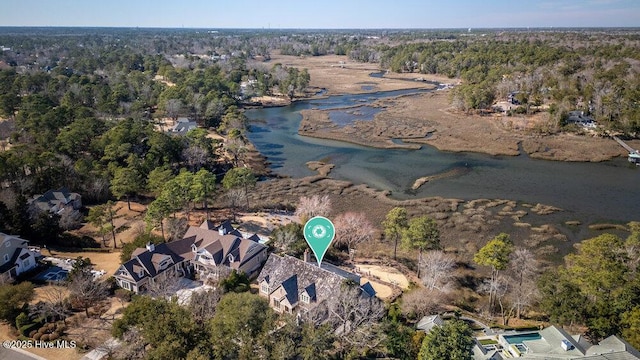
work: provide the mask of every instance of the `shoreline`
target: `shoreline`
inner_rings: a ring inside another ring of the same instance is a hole
[[[338,126],[329,117],[329,112],[336,109],[319,110],[315,109],[301,111],[302,117],[297,134],[310,137],[347,142],[380,149],[403,149],[414,150],[419,149],[424,145],[432,146],[440,151],[481,153],[493,156],[519,156],[521,152],[534,159],[568,162],[600,162],[627,156],[626,151],[610,138],[564,133],[542,135],[536,134],[535,126],[543,126],[547,118],[547,113],[540,113],[527,117],[509,117],[498,114],[484,116],[454,112],[449,105],[447,91],[440,91],[388,98],[381,98],[366,106],[384,109],[374,116],[373,120],[355,120],[346,126]],[[640,147],[640,140],[629,141],[632,146]],[[404,144],[397,144],[393,140],[400,140]],[[522,121],[528,127],[519,127]]]
[[[423,214],[430,216],[444,229],[442,241],[445,248],[452,249],[466,257],[472,257],[482,244],[500,232],[508,232],[516,245],[529,247],[538,255],[546,259],[550,263],[557,261],[565,254],[571,251],[575,242],[594,233],[594,219],[576,218],[572,211],[536,202],[527,202],[498,198],[463,199],[434,196],[406,199],[394,199],[391,191],[377,189],[365,184],[359,184],[331,178],[330,172],[333,165],[321,162],[309,162],[306,166],[319,173],[301,178],[276,178],[258,183],[259,190],[251,193],[251,203],[258,207],[271,208],[275,206],[291,206],[297,202],[301,196],[328,195],[332,204],[332,216],[349,211],[363,211],[372,223],[379,224],[383,221],[386,214],[394,207],[405,207],[411,216]],[[377,244],[366,250],[370,255],[384,256],[385,250],[379,248],[384,244]],[[432,176],[434,180],[455,174],[450,171]]]

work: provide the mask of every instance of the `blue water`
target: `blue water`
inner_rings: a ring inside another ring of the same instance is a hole
[[[534,340],[538,340],[542,338],[540,334],[536,332],[535,333],[531,333],[514,335],[503,335],[504,339],[510,344],[520,344],[524,341]]]
[[[567,163],[532,159],[526,156],[493,156],[477,153],[457,153],[441,151],[426,145],[420,151],[376,149],[337,141],[317,139],[301,136],[297,133],[301,117],[299,110],[314,108],[323,109],[336,109],[357,105],[365,106],[379,98],[410,94],[417,90],[404,90],[370,94],[332,96],[327,98],[296,102],[286,107],[247,110],[246,114],[251,123],[249,138],[271,163],[275,173],[297,177],[316,174],[307,168],[306,162],[314,160],[326,161],[336,165],[330,176],[335,178],[350,181],[357,184],[364,183],[379,189],[392,191],[392,196],[401,199],[431,196],[440,196],[448,198],[473,199],[483,198],[516,200],[533,204],[539,203],[551,205],[564,209],[563,218],[597,221],[613,220],[622,221],[640,220],[640,169],[629,165],[625,158],[599,163]],[[427,183],[417,191],[411,191],[410,187],[417,178],[464,167],[467,171],[461,176],[443,179]]]
[[[360,107],[337,110],[333,110],[329,111],[329,119],[334,123],[340,127],[351,125],[356,121],[373,121],[375,114],[379,113],[383,109],[369,106],[360,106]]]

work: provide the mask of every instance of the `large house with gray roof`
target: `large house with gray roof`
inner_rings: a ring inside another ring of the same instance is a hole
[[[50,190],[41,195],[36,195],[31,199],[29,201],[30,207],[32,211],[47,212],[63,216],[65,215],[71,218],[80,219],[82,215],[79,210],[82,208],[82,202],[80,194],[72,192],[66,188],[64,187],[55,190]]]
[[[195,272],[203,280],[217,280],[225,277],[233,270],[246,273],[249,277],[255,276],[267,257],[267,247],[259,242],[259,238],[255,236],[245,237],[227,222],[215,227],[210,221],[206,221],[199,227],[190,227],[185,234],[182,239],[157,245],[148,244],[146,248],[136,249],[132,254],[131,259],[120,266],[114,276],[118,285],[123,288],[137,293],[147,291],[150,284],[156,281],[160,277],[171,275],[188,276]]]
[[[281,256],[272,253],[258,276],[259,294],[268,299],[270,306],[275,310],[282,313],[296,313],[308,311],[320,304],[329,300],[341,291],[342,284],[346,281],[359,285],[363,296],[374,297],[376,292],[368,281],[361,285],[361,278],[357,275],[341,269],[325,262],[319,268],[316,262],[311,262],[306,252],[304,261],[287,255]]]
[[[630,344],[616,336],[611,336],[594,345],[581,335],[571,335],[561,328],[556,326],[550,326],[539,331],[523,332],[514,332],[482,337],[477,338],[473,351],[475,360],[499,360],[511,358],[532,359],[563,360],[640,360],[640,352],[634,348]]]

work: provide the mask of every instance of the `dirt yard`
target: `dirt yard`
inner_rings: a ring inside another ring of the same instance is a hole
[[[391,267],[385,266],[362,264],[355,264],[356,268],[358,272],[364,276],[368,276],[370,277],[377,278],[385,282],[398,286],[404,290],[409,289],[409,282],[407,278],[399,271]]]
[[[376,295],[379,299],[384,300],[391,298],[393,295],[393,289],[389,286],[375,281],[365,277],[361,277],[361,285],[366,284],[364,283],[369,282],[376,292]]]
[[[286,225],[292,222],[299,222],[299,218],[293,215],[281,214],[269,212],[258,212],[256,213],[241,213],[238,217],[239,227],[244,231],[266,235],[268,235],[277,227]]]
[[[137,236],[145,231],[144,213],[146,210],[146,205],[131,201],[131,210],[129,210],[126,201],[119,201],[115,203],[116,216],[114,223],[116,230],[116,237],[118,248],[124,243],[131,242]],[[98,242],[102,243],[102,238],[98,233],[98,229],[92,225],[87,223],[78,229],[71,232],[79,236],[87,236],[94,237]],[[106,234],[106,247],[113,248],[113,242],[110,234]]]
[[[120,251],[113,251],[109,253],[95,252],[66,252],[55,250],[51,251],[47,250],[43,250],[43,255],[48,256],[51,252],[51,255],[59,258],[65,258],[74,259],[78,257],[89,258],[94,265],[94,269],[99,271],[104,269],[105,273],[104,278],[113,275],[120,265]]]

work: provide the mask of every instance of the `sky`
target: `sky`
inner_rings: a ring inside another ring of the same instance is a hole
[[[310,28],[314,29],[375,28],[482,28],[529,27],[640,27],[640,0],[391,0],[314,0],[271,0],[267,1],[257,0],[1,0],[0,5],[0,26],[80,26],[113,27],[222,28]]]

